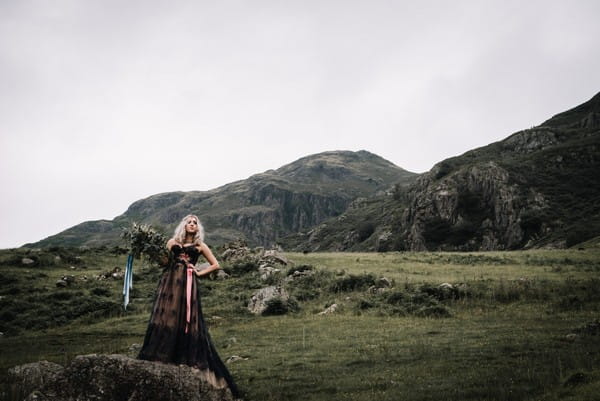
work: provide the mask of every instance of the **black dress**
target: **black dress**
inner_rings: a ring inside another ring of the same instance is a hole
[[[200,253],[195,246],[184,246],[174,245],[171,249],[173,260],[166,268],[158,286],[157,295],[153,308],[142,348],[138,356],[139,359],[169,363],[184,364],[200,369],[208,381],[218,388],[228,387],[236,398],[240,396],[231,376],[219,356],[212,343],[203,317],[198,287],[191,268],[198,260]]]

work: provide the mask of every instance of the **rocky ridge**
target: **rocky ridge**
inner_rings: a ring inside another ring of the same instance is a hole
[[[590,239],[600,234],[600,120],[600,94],[596,94],[590,101],[553,117],[539,126],[517,132],[503,140],[439,162],[428,172],[421,175],[407,187],[396,186],[393,191],[355,200],[342,215],[329,219],[307,231],[297,233],[283,240],[285,248],[301,251],[334,250],[338,251],[435,250],[485,251],[541,247],[564,248]]]

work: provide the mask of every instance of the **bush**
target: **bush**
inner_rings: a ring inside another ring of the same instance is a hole
[[[60,290],[55,292],[50,295],[51,298],[58,301],[65,301],[70,300],[75,297],[83,297],[83,292],[79,291]]]
[[[374,233],[375,229],[376,228],[374,223],[367,221],[365,221],[360,224],[357,229],[358,239],[359,242],[362,242],[368,238]]]
[[[300,267],[290,269],[292,273],[300,268],[304,269],[300,271],[315,271],[311,274],[298,276],[287,282],[286,287],[297,300],[306,301],[319,297],[325,289],[328,289],[331,285],[334,274],[333,272],[325,270],[313,270],[313,266],[298,266]]]
[[[290,298],[286,301],[285,301],[278,297],[277,297],[267,301],[265,310],[262,313],[263,316],[276,315],[281,315],[298,310],[299,307],[296,301],[292,298]]]
[[[111,293],[110,289],[103,287],[96,287],[92,289],[91,292],[93,295],[102,296],[110,296],[111,294]]]
[[[376,306],[373,300],[368,299],[364,298],[362,298],[358,300],[357,304],[357,308],[361,310],[364,310],[373,308]]]
[[[258,270],[259,264],[258,266],[258,261],[254,258],[250,256],[242,259],[238,259],[229,267],[225,267],[224,270],[229,274],[233,276],[239,276],[247,274]]]
[[[456,287],[442,287],[435,285],[425,284],[420,287],[420,292],[434,298],[439,301],[459,299],[461,295],[459,291]]]
[[[449,311],[445,306],[441,305],[434,305],[432,306],[426,306],[421,308],[416,311],[415,315],[423,317],[434,317],[439,318],[450,317],[451,315]]]
[[[406,294],[401,291],[388,291],[383,294],[383,298],[385,303],[392,305],[402,305],[406,300]]]
[[[351,274],[337,279],[329,286],[329,291],[334,292],[347,292],[360,290],[364,290],[373,285],[375,285],[375,281],[376,279],[374,275],[369,273],[370,274],[355,275]]]

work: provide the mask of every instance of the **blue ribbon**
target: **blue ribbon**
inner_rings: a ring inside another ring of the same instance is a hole
[[[124,282],[123,290],[124,300],[124,309],[126,310],[127,306],[129,302],[129,293],[132,288],[133,264],[133,255],[129,253],[125,269]]]

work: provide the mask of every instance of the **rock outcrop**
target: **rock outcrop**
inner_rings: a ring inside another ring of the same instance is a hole
[[[9,379],[12,384],[12,392],[15,399],[65,401],[111,401],[116,400],[139,401],[164,401],[168,400],[205,401],[224,401],[235,400],[228,389],[216,389],[204,379],[200,370],[183,365],[173,365],[134,359],[121,355],[102,355],[93,354],[75,357],[67,367],[44,361],[9,368]]]
[[[264,313],[267,309],[270,302],[274,300],[279,300],[284,303],[288,301],[290,297],[286,290],[279,286],[270,286],[261,289],[254,293],[251,298],[248,305],[248,309],[251,313],[259,315]]]
[[[441,166],[436,166],[428,173],[420,177],[409,193],[409,207],[404,211],[402,225],[404,229],[403,238],[407,249],[416,251],[427,250],[496,250],[517,248],[523,245],[524,231],[520,224],[523,210],[542,209],[545,205],[543,196],[532,190],[524,193],[523,189],[511,181],[508,171],[494,162],[490,161],[462,168],[438,179]]]

